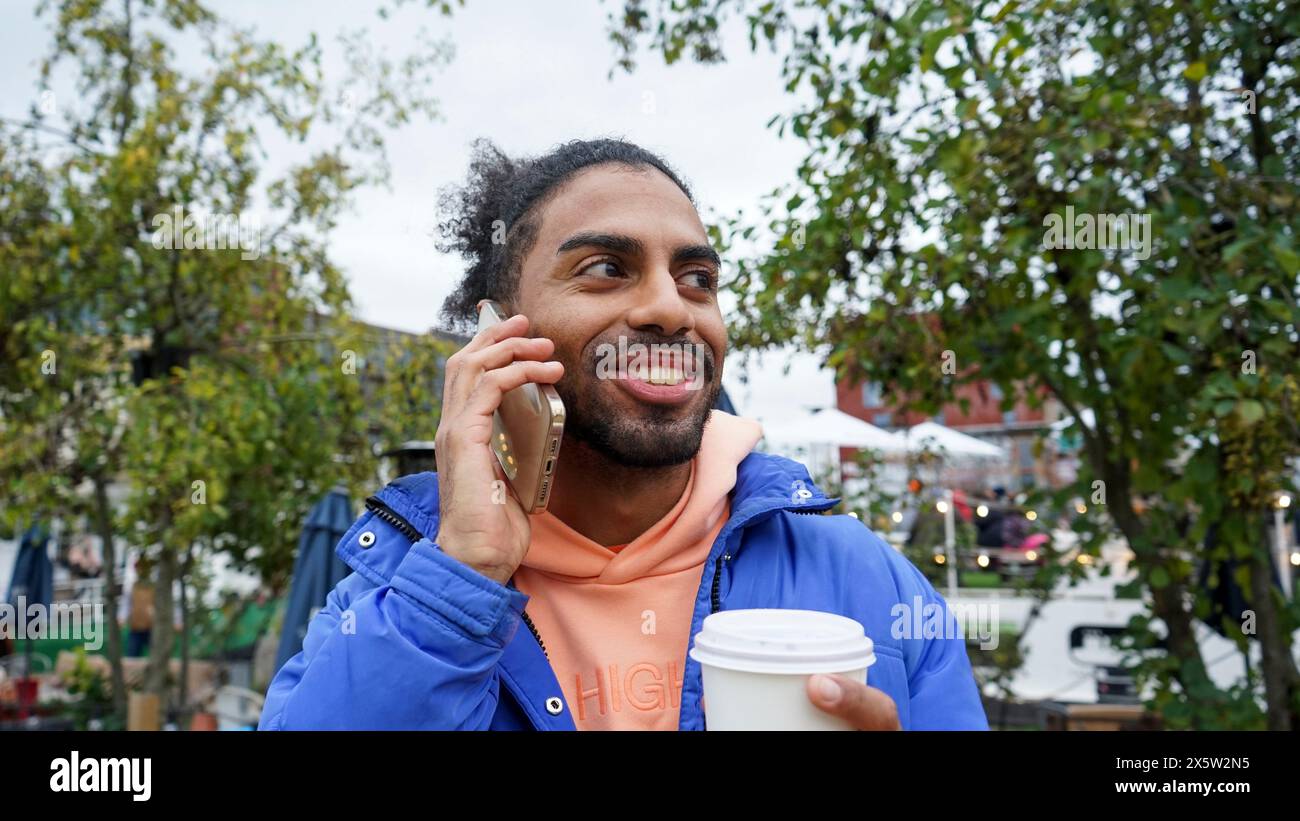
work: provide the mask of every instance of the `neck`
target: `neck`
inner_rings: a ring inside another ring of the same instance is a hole
[[[627,544],[637,538],[663,517],[679,501],[692,472],[690,462],[654,469],[630,467],[616,463],[583,443],[566,436],[562,445],[560,460],[556,467],[554,486],[548,511],[577,532],[603,546]]]

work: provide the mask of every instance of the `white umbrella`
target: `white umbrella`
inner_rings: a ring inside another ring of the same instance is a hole
[[[916,425],[899,435],[905,440],[908,451],[914,453],[929,451],[959,458],[982,459],[1007,459],[1007,454],[1003,448],[936,423],[929,421]]]
[[[906,444],[896,435],[836,409],[829,408],[807,413],[798,417],[763,424],[764,438],[770,443],[810,445],[826,445],[866,449],[894,455],[907,453]]]

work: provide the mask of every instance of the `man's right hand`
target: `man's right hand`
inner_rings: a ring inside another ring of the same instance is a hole
[[[447,359],[441,419],[435,438],[440,501],[439,529],[435,542],[446,553],[484,575],[504,584],[523,560],[530,542],[529,517],[513,493],[494,483],[506,481],[490,445],[493,417],[505,393],[526,383],[553,384],[563,376],[563,364],[546,360],[555,350],[551,339],[525,337],[530,323],[524,315],[516,315],[478,333],[463,349]]]

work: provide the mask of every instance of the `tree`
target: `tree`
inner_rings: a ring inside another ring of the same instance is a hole
[[[388,179],[380,128],[434,113],[430,75],[449,55],[440,44],[397,63],[366,50],[363,34],[347,38],[351,84],[335,90],[326,83],[317,38],[291,51],[224,24],[198,0],[60,0],[39,6],[54,19],[54,42],[41,68],[40,100],[27,120],[0,129],[0,350],[6,364],[0,379],[0,471],[7,489],[6,518],[92,513],[106,551],[109,648],[115,706],[125,709],[112,571],[116,536],[151,553],[157,567],[154,638],[146,686],[162,694],[174,637],[172,591],[204,549],[224,551],[276,584],[288,573],[299,526],[311,504],[333,484],[371,482],[374,464],[360,374],[346,363],[356,332],[343,273],[329,260],[325,241],[354,189]],[[278,178],[263,171],[267,135],[298,149],[297,162]],[[50,108],[60,81],[78,91],[53,126]],[[122,510],[112,511],[106,491],[114,482],[126,491]]]
[[[705,63],[722,60],[720,33],[729,15],[743,16],[751,44],[781,49],[786,88],[801,102],[769,123],[808,146],[795,186],[772,193],[757,219],[738,216],[715,227],[719,245],[774,236],[771,251],[737,263],[738,345],[755,349],[791,343],[822,352],[843,379],[882,381],[920,410],[936,410],[963,382],[988,379],[1002,388],[1006,404],[1052,397],[1066,408],[1083,440],[1086,468],[1063,496],[1104,497],[1080,526],[1092,551],[1113,527],[1128,541],[1155,617],[1132,625],[1138,638],[1158,623],[1170,651],[1141,668],[1157,685],[1155,704],[1170,727],[1253,726],[1300,729],[1300,681],[1291,643],[1300,615],[1275,586],[1265,520],[1277,492],[1288,487],[1300,440],[1297,424],[1297,273],[1300,10],[1295,3],[1190,0],[1156,6],[1096,0],[904,0],[892,3],[795,0],[676,3],[627,0],[610,19],[620,67],[631,68],[638,43],[647,39],[669,64],[687,55]],[[1209,595],[1193,578],[1198,564],[1231,561],[1257,621],[1254,636],[1234,622],[1224,627],[1242,648],[1259,641],[1265,709],[1261,717],[1252,687],[1221,690],[1209,679],[1196,637],[1196,619],[1209,613]]]

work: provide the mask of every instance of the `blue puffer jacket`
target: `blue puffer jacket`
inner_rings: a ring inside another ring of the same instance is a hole
[[[551,666],[523,613],[529,596],[491,580],[442,552],[426,535],[437,534],[437,474],[425,473],[400,478],[367,501],[367,509],[342,539],[337,553],[354,571],[328,595],[327,606],[312,619],[301,651],[277,673],[268,691],[259,729],[574,729],[574,723]],[[874,641],[877,661],[869,670],[869,682],[895,700],[904,729],[988,729],[963,638],[895,638],[900,603],[910,612],[918,602],[948,610],[942,599],[913,565],[852,516],[819,514],[836,504],[813,485],[804,466],[782,457],[754,452],[739,464],[729,519],[711,549],[693,605],[691,636],[697,634],[706,615],[722,609],[789,608],[831,612],[857,619]],[[704,730],[700,665],[687,658],[680,701],[680,730]]]

